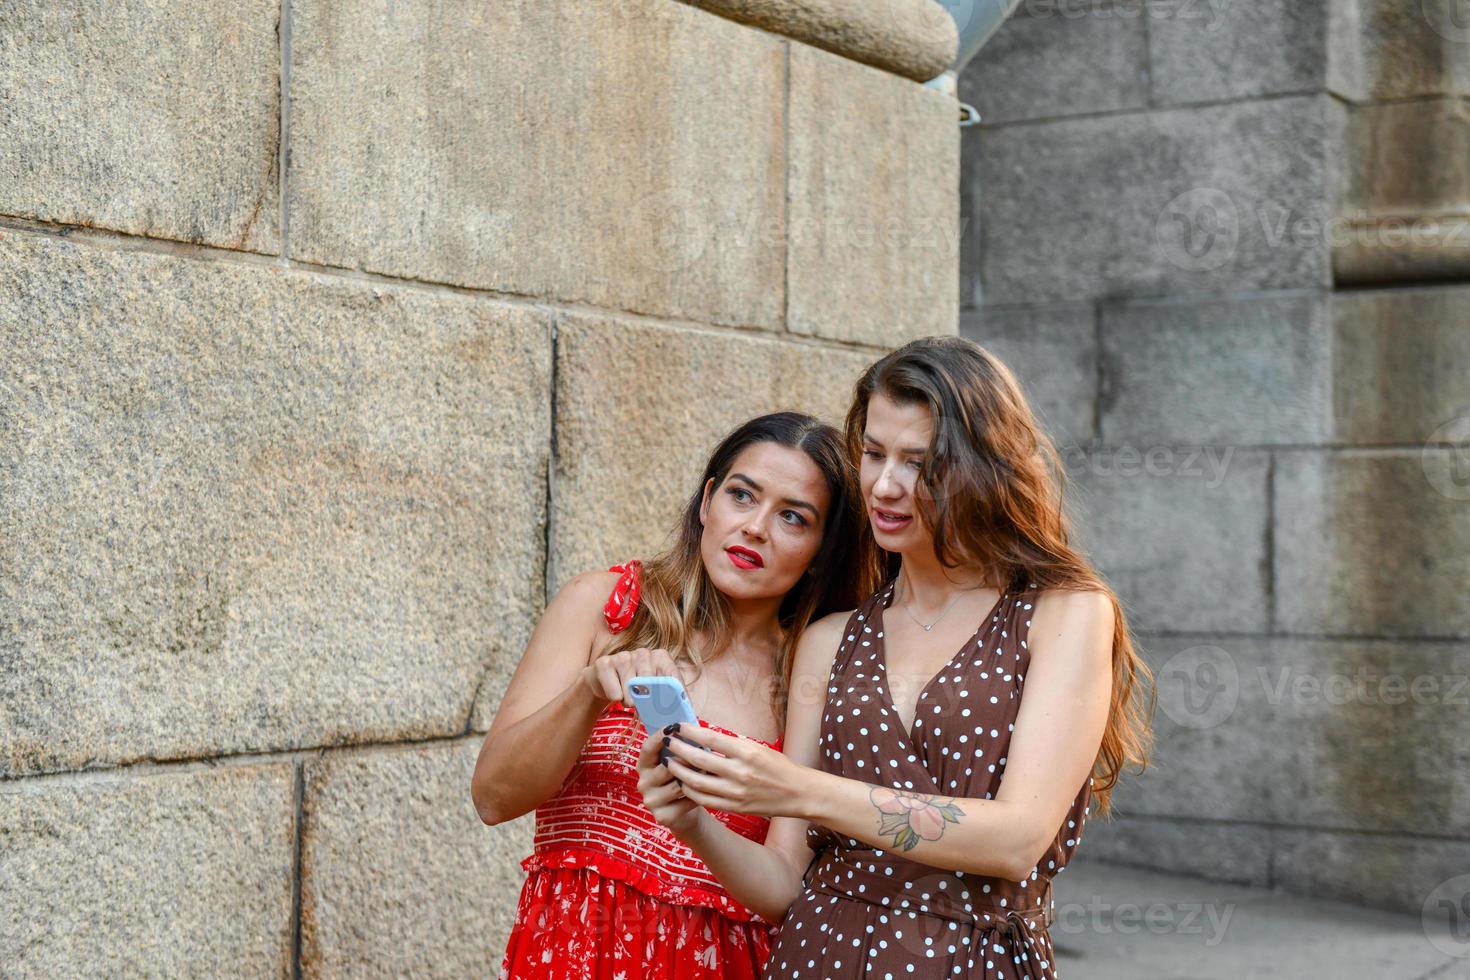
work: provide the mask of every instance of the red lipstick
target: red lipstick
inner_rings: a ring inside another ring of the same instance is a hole
[[[760,554],[751,549],[740,546],[731,546],[725,550],[731,561],[736,567],[745,570],[752,570],[764,567],[764,562]]]

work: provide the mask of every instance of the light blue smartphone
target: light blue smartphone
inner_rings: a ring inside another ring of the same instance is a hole
[[[675,723],[697,725],[698,720],[681,680],[671,676],[637,676],[627,680],[627,688],[641,721],[650,733],[661,732],[664,727]]]
[[[627,688],[639,717],[645,728],[650,734],[659,734],[667,726],[676,723],[698,727],[699,723],[680,678],[670,676],[638,676],[627,680]],[[660,762],[667,762],[667,749],[660,749]]]

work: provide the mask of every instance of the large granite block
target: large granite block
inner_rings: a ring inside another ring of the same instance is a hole
[[[548,325],[533,310],[425,290],[389,288],[253,266],[196,261],[68,243],[42,236],[0,232],[0,657],[0,774],[461,732],[487,666],[492,687],[523,643],[541,603],[551,364]]]
[[[731,19],[792,38],[853,60],[919,81],[932,79],[954,63],[958,41],[955,17],[933,0],[682,0]]]
[[[1468,896],[1463,878],[1470,867],[1470,841],[1378,835],[1340,834],[1303,829],[1273,834],[1273,865],[1275,881],[1283,890],[1427,917],[1447,917],[1447,908],[1431,899],[1449,896],[1457,907]],[[1469,951],[1461,917],[1454,937],[1441,934],[1441,940],[1461,958]],[[1454,969],[1465,961],[1460,958],[1445,976],[1456,976]],[[1458,878],[1458,886],[1442,887]]]
[[[524,875],[518,862],[531,851],[531,817],[489,829],[479,819],[469,794],[479,737],[404,749],[331,753],[306,765],[301,883],[302,975],[308,977],[494,976],[499,968]]]
[[[1143,16],[1079,16],[1079,9],[1058,3],[1024,2],[977,55],[960,80],[960,98],[976,107],[987,124],[1146,108],[1148,104],[1148,30]],[[976,139],[985,139],[983,129]]]
[[[1335,442],[1417,444],[1443,432],[1442,438],[1470,439],[1470,300],[1470,288],[1454,287],[1438,289],[1400,289],[1336,294],[1333,298]]]
[[[1470,100],[1459,98],[1438,98],[1412,102],[1354,107],[1349,111],[1346,154],[1349,158],[1341,208],[1349,218],[1362,213],[1413,216],[1463,214],[1470,209]],[[1461,246],[1470,251],[1470,242]]]
[[[1289,632],[1416,637],[1470,637],[1470,593],[1463,585],[1470,577],[1470,481],[1466,479],[1463,449],[1429,447],[1422,451],[1302,452],[1281,453],[1277,462],[1274,517],[1275,560],[1273,565],[1278,626]]]
[[[978,223],[980,287],[986,303],[1013,304],[1295,288],[1320,288],[1328,285],[1330,266],[1326,230],[1330,173],[1329,158],[1338,130],[1332,105],[1326,97],[1294,97],[1205,107],[1001,127],[987,133],[971,174]]]
[[[1458,0],[1358,0],[1341,6],[1350,10],[1353,30],[1344,40],[1342,61],[1354,64],[1355,71],[1346,74],[1343,94],[1357,100],[1399,100],[1446,94],[1470,94],[1470,22]]]
[[[1131,813],[1159,817],[1245,821],[1352,831],[1470,836],[1470,652],[1470,645],[1448,643],[1195,636],[1146,637],[1142,645],[1156,677],[1159,705],[1154,724],[1156,745],[1151,767],[1123,790]]]
[[[1057,443],[1062,446],[1084,446],[1095,438],[1098,383],[1098,356],[1096,318],[1092,307],[1081,305],[1027,307],[986,307],[962,316],[961,332],[985,347],[1010,367],[1022,384],[1032,408]]]
[[[1171,105],[1253,98],[1284,93],[1297,94],[1323,90],[1328,74],[1329,9],[1338,0],[1150,0],[1147,4],[1150,63],[1150,92],[1154,105]]]
[[[682,4],[651,0],[594,5],[576,0],[516,0],[489,4],[455,0],[411,5],[382,0],[348,6],[319,0],[297,0],[293,8],[290,199],[291,250],[294,258],[399,276],[735,325],[780,326],[784,300],[784,41]]]
[[[1257,681],[1258,671],[1272,668],[1271,652],[1264,642],[1255,638],[1171,635],[1142,637],[1139,646],[1154,675],[1158,700],[1153,722],[1154,748],[1147,771],[1128,778],[1125,790],[1129,812],[1151,818],[1273,821],[1280,819],[1282,782],[1288,777],[1279,770],[1262,768],[1266,756],[1274,763],[1289,763],[1294,746],[1280,743],[1281,734],[1270,727],[1259,729],[1264,699]]]
[[[1386,283],[1401,284],[1434,281],[1463,282],[1470,274],[1470,130],[1470,100],[1456,97],[1355,107],[1345,111],[1343,184],[1338,218],[1331,235],[1334,277],[1339,284]]]
[[[1235,823],[1134,816],[1120,811],[1111,818],[1090,818],[1079,854],[1089,861],[1099,861],[1256,887],[1270,886],[1271,828]],[[1125,783],[1115,794],[1115,804],[1120,810],[1133,802],[1137,794]]]
[[[556,404],[557,451],[554,469],[548,579],[552,593],[578,573],[653,554],[670,543],[676,519],[694,491],[707,455],[724,435],[750,417],[777,410],[795,410],[817,415],[841,429],[858,377],[876,357],[866,352],[739,334],[662,326],[628,319],[571,313],[559,325]],[[504,686],[499,675],[477,698],[473,729],[487,731]]]
[[[766,412],[788,409],[809,412],[841,426],[858,376],[875,357],[866,353],[812,345],[576,316],[560,326],[557,405],[558,441],[551,550],[553,584],[561,583],[583,570],[649,554],[661,546],[697,485],[701,467],[719,439],[747,418]]]
[[[79,0],[11,0],[0,9],[0,214],[252,251],[273,252],[279,250],[279,1],[141,0],[90,3]]]
[[[1264,630],[1268,624],[1267,481],[1268,459],[1265,453],[1229,448],[1212,448],[1123,445],[1067,453],[1067,464],[1073,486],[1069,504],[1081,544],[1119,594],[1135,629],[1196,632],[1248,632]]]
[[[1314,295],[1205,301],[1176,301],[1104,306],[1100,314],[1103,388],[1100,425],[1104,443],[1116,445],[1244,445],[1316,443],[1326,439],[1332,418],[1332,351],[1327,300]]]
[[[788,328],[794,332],[880,346],[896,346],[911,338],[957,332],[959,228],[956,198],[959,176],[959,132],[956,102],[952,98],[818,50],[793,45],[790,54]]]
[[[293,767],[287,763],[72,780],[25,781],[0,785],[0,973],[16,980],[68,977],[290,977],[292,973],[292,891],[295,811]]]

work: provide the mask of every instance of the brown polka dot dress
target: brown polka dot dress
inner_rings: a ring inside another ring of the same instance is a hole
[[[817,854],[805,876],[804,887],[781,926],[764,975],[769,980],[835,980],[860,977],[881,980],[953,977],[993,980],[1056,977],[1049,927],[1052,917],[1051,878],[1065,866],[1080,840],[1090,797],[1090,781],[1082,786],[1052,845],[1025,879],[1012,881],[928,866],[813,824],[807,840]],[[958,798],[992,798],[999,792],[1029,661],[1027,641],[1037,586],[1006,590],[972,637],[919,694],[912,730],[905,732],[888,693],[882,619],[894,596],[892,582],[852,614],[833,665],[821,730],[821,768],[827,772],[900,791]]]

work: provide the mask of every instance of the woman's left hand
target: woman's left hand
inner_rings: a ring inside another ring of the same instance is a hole
[[[733,737],[702,726],[680,725],[666,748],[670,755],[668,770],[682,782],[684,797],[707,808],[766,817],[799,815],[798,801],[803,767],[791,761],[781,752],[749,739]],[[713,753],[702,751],[700,745],[713,749]]]

